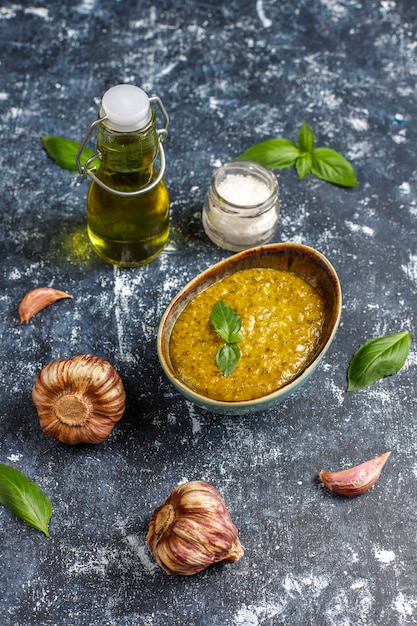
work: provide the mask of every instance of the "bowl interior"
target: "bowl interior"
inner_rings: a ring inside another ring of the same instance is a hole
[[[163,369],[172,382],[182,391],[187,390],[185,385],[177,377],[170,360],[169,345],[172,328],[187,304],[199,293],[214,283],[231,274],[244,269],[253,268],[270,268],[292,272],[303,278],[318,291],[325,303],[325,320],[319,344],[315,353],[304,371],[326,350],[336,331],[340,317],[341,307],[341,292],[338,277],[330,262],[318,251],[300,244],[272,244],[265,246],[246,250],[214,265],[188,283],[173,299],[162,317],[158,334],[158,353]],[[230,402],[211,401],[215,405],[229,404],[244,405],[256,404],[255,400]],[[290,382],[268,396],[288,395],[288,389],[295,381]],[[194,398],[198,395],[190,389],[190,395]],[[301,377],[305,378],[302,371],[295,380]]]

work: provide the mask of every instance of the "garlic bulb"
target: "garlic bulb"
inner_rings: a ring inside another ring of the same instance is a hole
[[[202,481],[191,481],[176,487],[164,503],[153,512],[147,536],[147,542],[157,562],[166,573],[174,573],[187,576],[195,574],[212,564],[223,561],[234,562],[241,558],[244,552],[239,540],[237,530],[231,519],[225,504],[219,492],[211,485]]]
[[[122,416],[125,408],[125,391],[119,375],[110,363],[99,357],[91,355],[81,355],[55,361],[46,366],[39,372],[32,391],[32,398],[37,410],[42,430],[49,436],[67,444],[90,443],[100,443],[106,439]]]

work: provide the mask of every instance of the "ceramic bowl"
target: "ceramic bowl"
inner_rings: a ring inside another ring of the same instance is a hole
[[[166,375],[175,388],[184,395],[186,399],[211,412],[230,415],[240,415],[264,410],[277,403],[281,402],[305,383],[313,373],[331,345],[340,321],[342,298],[339,279],[331,263],[318,251],[305,245],[290,243],[279,243],[249,249],[234,255],[212,266],[190,281],[173,299],[167,308],[160,322],[157,339],[158,358]],[[321,339],[315,354],[305,368],[290,382],[271,393],[255,399],[243,401],[221,401],[200,395],[181,381],[176,374],[170,361],[169,348],[171,332],[176,320],[192,298],[214,283],[231,274],[244,269],[260,267],[291,271],[302,277],[316,289],[324,299],[326,308],[325,321]]]

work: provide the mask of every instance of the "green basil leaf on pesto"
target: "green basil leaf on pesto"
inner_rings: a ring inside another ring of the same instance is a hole
[[[48,528],[50,519],[52,514],[52,505],[50,500],[35,482],[32,482],[29,478],[19,471],[12,467],[4,464],[0,464],[0,503],[9,508],[12,513],[36,529],[42,532],[49,538],[49,532]]]
[[[354,391],[363,389],[386,376],[392,375],[398,372],[403,366],[407,358],[411,344],[411,335],[409,331],[395,333],[391,335],[372,339],[360,346],[353,356],[348,368],[348,391]]]
[[[216,355],[216,362],[217,366],[221,369],[225,376],[229,376],[233,372],[236,367],[241,355],[239,346],[235,343],[227,343],[219,349]]]
[[[57,164],[63,168],[74,172],[78,172],[76,161],[76,156],[81,144],[75,141],[59,136],[46,136],[41,136],[43,146],[47,153]],[[80,163],[84,165],[88,159],[92,157],[95,153],[90,147],[85,147],[81,155]]]
[[[226,343],[218,351],[216,355],[216,363],[225,376],[229,376],[234,370],[241,356],[240,348],[236,345],[239,341],[243,340],[243,336],[239,333],[242,323],[240,316],[224,301],[218,300],[215,304],[210,315],[210,321],[216,332]]]
[[[233,343],[242,339],[242,337],[238,334],[242,324],[240,316],[225,302],[221,300],[218,300],[212,310],[210,317],[210,321],[216,331],[226,342]]]

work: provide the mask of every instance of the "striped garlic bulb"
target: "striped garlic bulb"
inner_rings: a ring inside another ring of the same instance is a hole
[[[244,552],[239,540],[237,530],[231,519],[230,515],[220,494],[212,485],[202,481],[192,481],[177,486],[163,504],[154,511],[147,536],[147,542],[159,566],[168,574],[173,573],[187,576],[195,574],[217,562],[234,562],[240,559]]]
[[[116,424],[121,418],[125,409],[125,391],[119,375],[110,363],[99,357],[87,354],[54,361],[40,370],[32,391],[32,398],[37,410],[42,430],[49,436],[66,444],[91,443],[100,443],[108,437]]]

